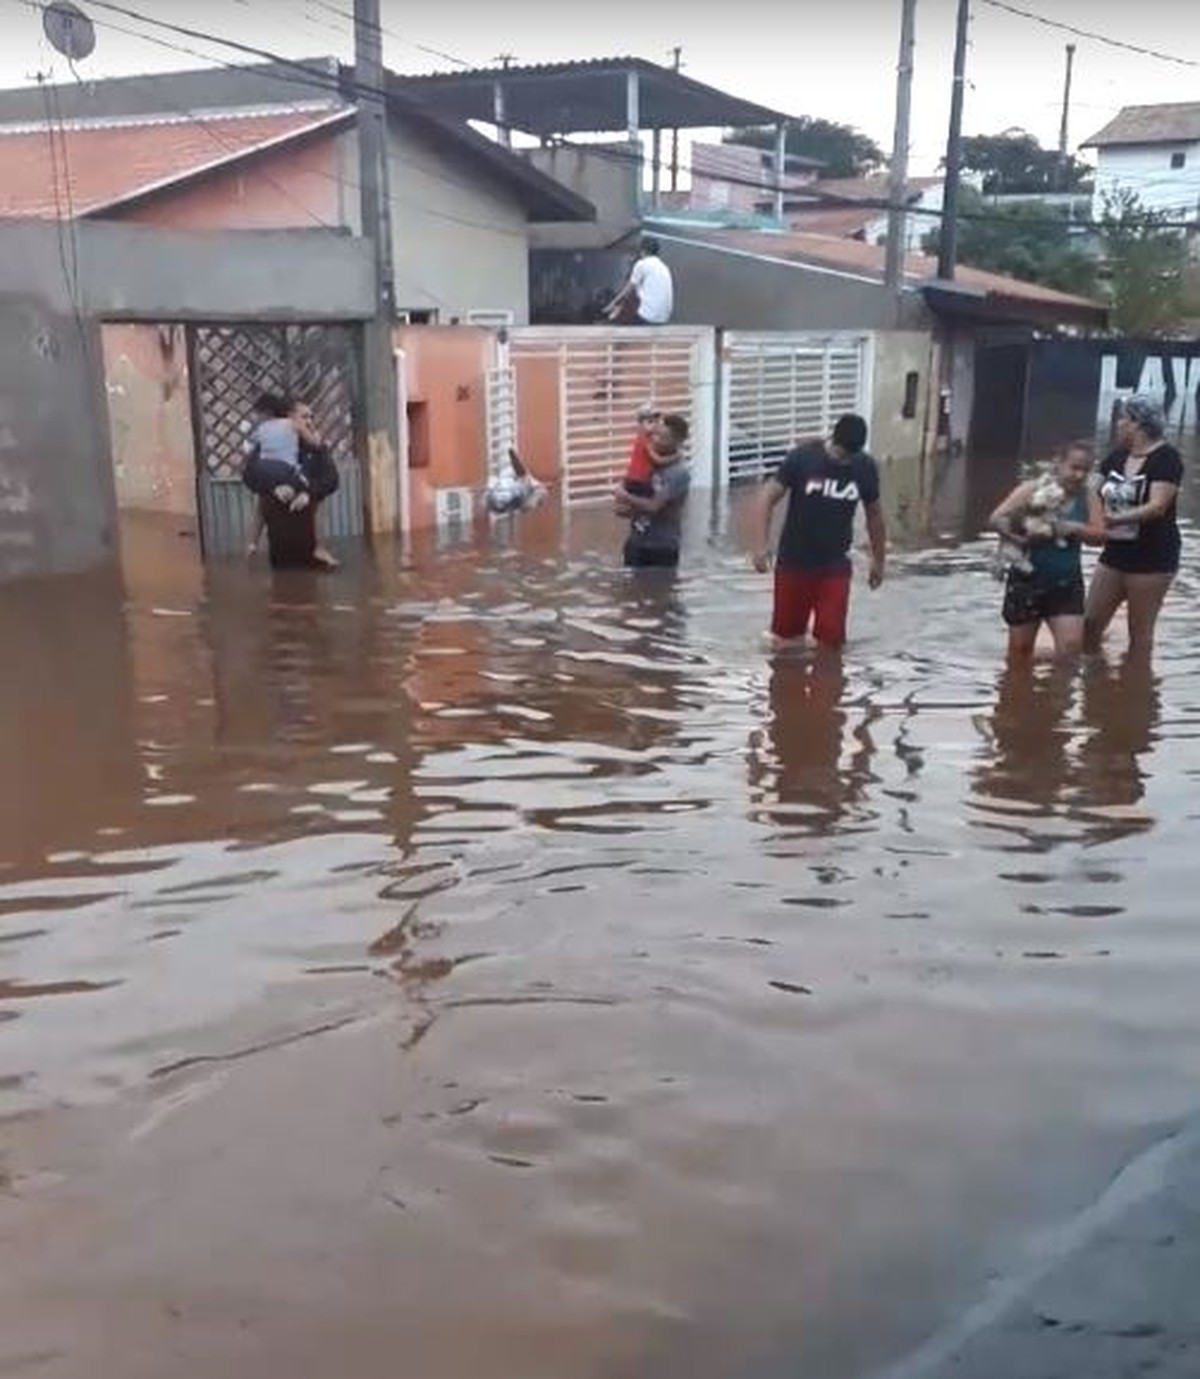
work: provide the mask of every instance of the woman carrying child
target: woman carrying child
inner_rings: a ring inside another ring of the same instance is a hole
[[[1013,661],[1032,657],[1041,623],[1047,623],[1059,657],[1076,656],[1083,648],[1085,596],[1081,560],[1081,543],[1101,545],[1106,531],[1100,498],[1088,487],[1092,458],[1090,447],[1082,441],[1068,444],[1057,457],[1053,475],[1060,493],[1053,511],[1037,513],[1036,522],[1032,517],[1044,481],[1037,479],[1020,483],[992,514],[989,525],[1007,541],[1023,548],[1025,560],[1008,570],[1002,616],[1009,629],[1009,656]]]

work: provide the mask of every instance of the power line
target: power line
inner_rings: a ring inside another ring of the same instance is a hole
[[[327,77],[303,64],[265,52],[259,55],[270,61],[283,63],[298,70],[298,74],[274,73],[274,79],[310,90],[314,88],[342,96],[346,92],[340,79]],[[162,39],[102,19],[94,21],[101,27],[142,39],[166,50],[185,54],[230,71],[246,71],[244,65],[229,62],[168,40]],[[520,232],[508,230],[499,225],[423,206],[420,213],[434,219],[503,235],[512,238],[523,238]],[[313,169],[314,174],[350,190],[361,190],[354,180],[320,169]],[[422,176],[458,189],[462,183],[423,167]],[[166,105],[203,126],[205,122],[192,112],[182,110],[164,97],[160,97]],[[39,0],[13,0],[18,4],[37,10],[42,9]],[[221,44],[233,42],[201,33],[198,40]],[[393,196],[389,196],[389,204],[394,207],[404,205]],[[163,22],[138,16],[141,22],[159,24]],[[350,82],[350,90],[369,89]],[[310,208],[301,206],[309,216],[315,216]],[[324,228],[339,229],[322,221]]]
[[[344,98],[348,93],[387,98],[390,94],[386,88],[373,88],[340,76],[328,76],[305,64],[272,51],[149,16],[109,0],[89,0],[92,5],[195,40],[229,48],[286,70],[273,72],[273,78],[281,82],[335,93]],[[886,198],[857,198],[821,191],[811,186],[782,184],[782,191],[826,209],[862,209],[886,212],[891,206]],[[613,161],[646,165],[644,152],[596,144],[576,143],[563,137],[561,144]],[[192,49],[146,35],[137,35],[162,47],[195,56],[234,72],[244,70],[242,65],[198,53]],[[499,226],[426,208],[426,215],[475,228],[504,233]],[[759,191],[767,196],[780,188],[773,181],[725,176],[720,180]],[[1007,218],[986,212],[959,211],[960,220],[1010,224]],[[1183,231],[1200,229],[1200,221],[1166,221],[1158,228]],[[909,206],[906,214],[933,219],[942,219],[943,211]],[[1076,226],[1103,230],[1103,221],[1073,221]],[[456,186],[452,180],[423,168],[422,175]],[[39,0],[15,0],[19,3],[40,10]],[[354,184],[329,174],[322,174],[350,186]],[[1001,0],[983,0],[987,3],[1001,4]],[[111,21],[96,21],[112,28]]]
[[[381,34],[415,50],[462,67],[469,70],[474,65],[464,59],[430,46],[403,37],[380,22],[378,30]],[[341,9],[325,0],[311,0],[316,6],[354,25],[356,19],[351,12]]]
[[[980,0],[990,7],[1039,24],[1111,47],[1172,64],[1192,68],[1200,68],[1200,60],[1188,58],[1155,50],[1072,25],[1022,8],[1003,0]]]

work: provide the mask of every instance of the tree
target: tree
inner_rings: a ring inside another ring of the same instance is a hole
[[[1109,290],[1112,325],[1121,332],[1134,335],[1167,333],[1180,325],[1185,314],[1185,271],[1188,260],[1183,234],[1169,227],[1170,216],[1144,207],[1136,193],[1126,190],[1105,196],[1100,231],[1103,244],[1104,268]]]
[[[786,153],[820,161],[823,165],[822,176],[829,178],[854,178],[878,171],[886,164],[884,154],[876,143],[856,128],[817,117],[802,116],[788,122]],[[727,132],[723,142],[770,150],[774,150],[776,137],[772,128],[749,128]]]
[[[1078,191],[1087,187],[1093,170],[1073,157],[1061,162],[1057,151],[1044,149],[1033,135],[1015,128],[1000,134],[968,137],[962,140],[962,166],[965,171],[979,174],[984,194],[995,196]]]
[[[960,187],[959,203],[962,214],[958,232],[958,258],[963,264],[1081,295],[1090,295],[1095,289],[1096,264],[1091,256],[1073,244],[1067,217],[1060,210],[1035,202],[999,206],[988,203],[973,187]],[[938,234],[936,230],[924,241],[927,251],[936,252]]]

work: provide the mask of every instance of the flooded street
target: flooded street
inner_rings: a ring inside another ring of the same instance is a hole
[[[130,525],[122,573],[0,591],[0,1119],[0,1374],[53,1379],[662,1379],[863,1379],[879,1375],[1036,1253],[1041,1238],[1094,1202],[1121,1167],[1200,1110],[1200,951],[1194,896],[1200,737],[1200,541],[1188,526],[1184,571],[1165,611],[1153,679],[1110,659],[1071,675],[1007,673],[988,543],[934,542],[899,551],[878,596],[860,584],[842,669],[763,654],[770,586],[748,570],[732,518],[711,524],[697,502],[680,580],[630,579],[614,567],[621,533],[606,512],[573,516],[565,531],[548,510],[470,542],[350,563],[332,578],[200,565],[176,531]]]

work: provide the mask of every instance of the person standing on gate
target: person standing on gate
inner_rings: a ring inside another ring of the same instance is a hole
[[[763,574],[772,566],[771,538],[772,516],[781,499],[789,499],[775,563],[774,605],[771,631],[778,643],[803,639],[811,629],[818,645],[838,649],[845,643],[852,570],[849,556],[857,507],[863,506],[872,555],[868,585],[876,590],[885,578],[886,530],[880,502],[880,484],[877,464],[865,450],[868,428],[861,416],[850,414],[840,417],[829,439],[798,445],[764,484],[758,508],[759,541],[753,564]]]
[[[646,238],[641,243],[638,258],[625,285],[609,305],[606,314],[610,320],[618,323],[656,326],[669,324],[674,306],[674,289],[671,271],[660,256],[661,247],[658,239]]]

